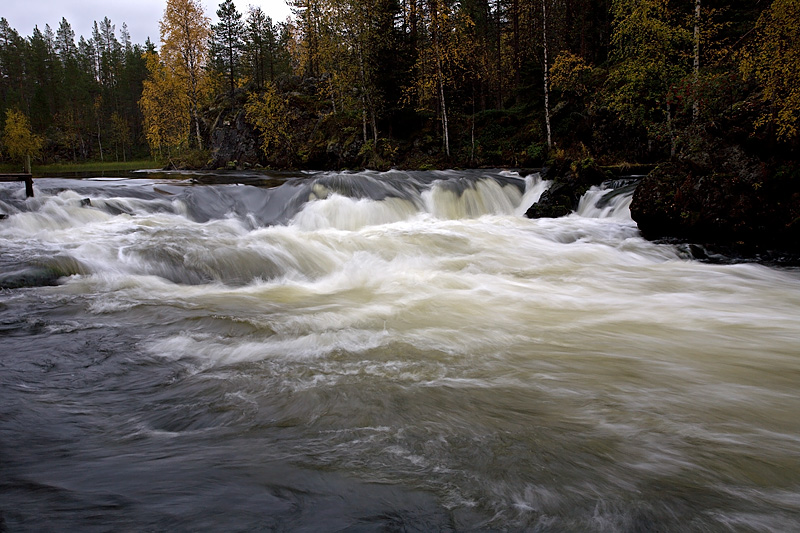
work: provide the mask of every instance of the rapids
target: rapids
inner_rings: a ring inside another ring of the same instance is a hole
[[[393,172],[309,173],[281,179],[275,187],[200,183],[205,176],[138,175],[135,179],[36,179],[36,197],[27,200],[18,184],[0,183],[0,292],[0,531],[285,531],[521,531],[791,531],[800,526],[800,278],[797,270],[752,264],[710,264],[691,260],[678,247],[645,241],[629,216],[630,192],[591,189],[574,215],[559,219],[528,220],[523,215],[550,183],[504,171]]]

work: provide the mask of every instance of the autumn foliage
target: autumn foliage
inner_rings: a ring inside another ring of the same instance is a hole
[[[43,139],[38,135],[32,133],[28,117],[20,111],[11,109],[7,111],[2,140],[5,151],[10,159],[14,161],[25,161],[27,167],[30,158],[38,156],[41,150],[43,143]],[[30,171],[29,167],[25,170]]]
[[[21,109],[33,133],[43,138],[43,158],[72,160],[128,157],[133,151],[165,157],[187,149],[205,153],[215,129],[240,116],[259,137],[261,163],[298,166],[372,164],[422,166],[461,165],[537,165],[556,153],[571,153],[611,163],[622,161],[654,162],[695,149],[700,138],[718,136],[765,151],[765,157],[796,158],[800,147],[800,9],[796,0],[732,4],[718,0],[537,0],[529,3],[521,0],[291,0],[292,18],[275,22],[256,6],[241,14],[231,0],[221,1],[213,25],[199,0],[165,0],[158,43],[132,44],[124,24],[120,30],[107,18],[95,25],[90,39],[77,38],[65,19],[55,32],[47,26],[25,39],[0,18],[0,113]]]

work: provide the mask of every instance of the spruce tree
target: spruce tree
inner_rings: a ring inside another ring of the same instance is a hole
[[[216,12],[220,22],[212,27],[213,36],[212,41],[213,45],[211,51],[212,61],[222,69],[229,82],[231,96],[235,90],[237,75],[239,71],[240,58],[244,43],[243,44],[244,25],[242,21],[242,15],[238,11],[232,0],[225,0]]]

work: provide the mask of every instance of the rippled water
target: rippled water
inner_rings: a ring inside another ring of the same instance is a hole
[[[562,219],[527,220],[523,214],[549,184],[506,172],[307,174],[272,188],[156,180],[36,180],[36,198],[27,200],[19,184],[0,185],[0,276],[0,404],[0,531],[467,531],[791,531],[800,527],[800,280],[798,271],[750,264],[712,265],[686,259],[676,247],[645,242],[630,218],[625,194],[597,204],[607,191],[588,192],[577,213]]]

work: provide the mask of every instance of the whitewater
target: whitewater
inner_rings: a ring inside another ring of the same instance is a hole
[[[800,274],[797,269],[749,263],[696,261],[684,246],[646,241],[629,215],[631,195],[596,186],[568,218],[529,220],[523,215],[551,184],[537,175],[495,170],[431,172],[311,172],[281,177],[266,187],[253,174],[226,175],[227,183],[206,174],[141,173],[119,178],[36,179],[36,197],[27,199],[20,184],[0,183],[0,331],[0,531],[773,531],[794,531],[800,524]]]

